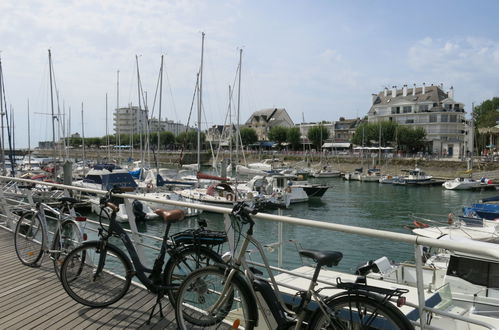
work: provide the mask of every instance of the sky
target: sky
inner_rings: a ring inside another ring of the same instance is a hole
[[[453,85],[455,100],[464,104],[469,116],[472,103],[476,105],[499,94],[499,1],[344,1],[320,0],[311,1],[233,0],[49,0],[1,0],[0,5],[0,53],[7,106],[13,116],[16,147],[28,147],[28,121],[30,125],[30,143],[33,148],[39,141],[52,140],[48,49],[51,49],[56,89],[55,104],[62,114],[58,120],[72,133],[84,131],[86,137],[106,135],[106,93],[108,101],[108,132],[112,134],[112,113],[116,106],[138,105],[136,55],[138,60],[142,87],[146,91],[149,110],[153,117],[158,117],[159,105],[153,102],[157,87],[161,56],[165,55],[161,118],[187,123],[201,57],[201,33],[205,32],[202,129],[226,122],[230,87],[237,89],[236,72],[242,48],[240,122],[244,123],[254,111],[272,107],[285,108],[295,123],[325,121],[366,116],[371,104],[371,95],[391,86],[443,84],[445,92]],[[195,125],[197,115],[195,107],[189,124]],[[237,95],[233,95],[232,108],[237,108]],[[119,99],[117,94],[119,69]]]

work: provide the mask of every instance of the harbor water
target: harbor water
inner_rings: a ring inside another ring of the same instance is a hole
[[[496,195],[496,191],[453,191],[444,189],[440,186],[400,186],[367,182],[347,181],[337,178],[330,179],[314,179],[318,183],[326,184],[331,187],[320,200],[311,200],[305,203],[294,204],[288,209],[268,211],[275,214],[279,212],[283,215],[321,221],[410,234],[410,230],[405,227],[413,223],[412,214],[446,223],[448,214],[452,212],[457,215],[462,214],[461,208],[480,199]],[[341,251],[344,256],[337,269],[350,273],[354,271],[359,264],[385,256],[396,262],[414,261],[414,247],[408,244],[362,236],[292,225],[283,224],[283,267],[289,269],[296,268],[303,264],[297,252],[296,243],[307,249],[323,249]],[[255,237],[264,244],[276,243],[278,235],[278,226],[276,222],[258,220],[255,226]],[[150,220],[144,223],[138,223],[139,231],[162,237],[165,226],[160,220]],[[223,216],[218,214],[204,213],[201,217],[207,220],[209,229],[223,230]],[[197,226],[195,218],[172,225],[171,234],[184,229]],[[277,249],[268,248],[267,255],[273,265],[277,265]],[[156,251],[145,249],[147,264],[152,264]],[[256,261],[260,261],[255,250],[249,256]],[[146,242],[158,246],[159,242]]]

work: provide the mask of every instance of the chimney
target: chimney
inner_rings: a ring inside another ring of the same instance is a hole
[[[425,92],[425,87],[426,89],[425,84],[424,82],[422,88],[422,93],[424,96]]]
[[[450,88],[450,89],[447,94],[448,98],[449,98],[453,99],[454,97],[454,90],[452,85]]]
[[[384,92],[384,97],[387,97],[388,93],[388,91],[387,87],[385,87]]]
[[[416,94],[416,85],[414,82],[413,86],[413,90],[412,95],[415,96]]]
[[[372,94],[372,104],[374,104],[378,97],[378,95],[376,94]]]
[[[407,85],[404,85],[403,88],[403,93],[402,94],[404,97],[407,96]]]
[[[443,91],[444,87],[444,85],[442,82],[440,85],[441,90]]]
[[[396,93],[397,89],[396,91],[396,86],[392,86],[392,98],[395,98],[396,97]]]

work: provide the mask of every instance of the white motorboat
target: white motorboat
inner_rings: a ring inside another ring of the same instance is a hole
[[[326,178],[339,177],[341,174],[342,173],[338,170],[333,169],[331,166],[324,166],[324,167],[318,170],[311,173],[311,177],[312,176],[316,178]]]
[[[369,168],[366,174],[361,174],[360,177],[360,181],[367,182],[379,182],[381,175],[380,169],[376,168]]]
[[[356,169],[352,172],[345,173],[344,178],[345,180],[350,181],[360,181],[363,170],[363,168],[360,168]]]
[[[446,181],[442,184],[443,187],[450,190],[464,190],[475,189],[480,187],[484,185],[480,180],[476,180],[469,178],[464,178],[460,177],[452,180]]]

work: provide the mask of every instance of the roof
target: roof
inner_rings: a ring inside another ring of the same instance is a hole
[[[384,91],[379,92],[376,98],[373,103],[373,105],[388,105],[396,100],[397,102],[401,102],[406,101],[411,103],[414,102],[423,103],[421,102],[436,103],[443,101],[444,99],[448,99],[448,94],[441,89],[437,86],[425,86],[425,94],[422,93],[423,87],[417,87],[416,90],[415,95],[413,95],[413,87],[407,87],[407,95],[403,97],[403,89],[396,89],[396,96],[392,98],[392,90],[388,88],[387,97],[384,96]]]
[[[331,143],[327,142],[329,143],[324,143],[322,146],[322,148],[350,148],[351,144],[352,143],[341,143],[337,142],[335,143]]]
[[[250,125],[255,122],[259,123],[261,122],[266,123],[270,123],[272,120],[272,126],[295,126],[292,120],[289,116],[287,112],[284,108],[270,108],[268,109],[264,109],[254,112],[247,121],[245,125]]]

